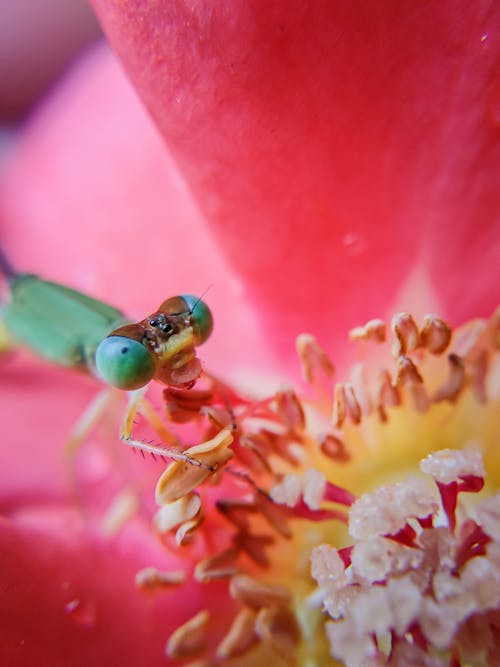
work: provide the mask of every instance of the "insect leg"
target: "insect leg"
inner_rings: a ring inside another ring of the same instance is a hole
[[[176,437],[165,424],[161,417],[152,405],[150,401],[144,396],[139,407],[139,411],[141,414],[164,442],[173,447],[178,447],[180,443]]]
[[[181,461],[210,470],[213,468],[198,460],[187,455],[181,450],[177,448],[178,441],[165,425],[151,404],[145,397],[146,388],[142,388],[129,393],[129,403],[123,420],[120,434],[120,438],[125,444],[129,446],[151,454],[154,456],[167,457],[173,460]],[[155,431],[170,445],[166,447],[152,445],[133,438],[132,431],[135,418],[138,412],[142,414]]]
[[[78,420],[73,429],[69,437],[65,447],[65,453],[68,459],[72,460],[93,429],[107,410],[116,394],[116,392],[113,388],[107,387],[97,393]]]
[[[84,517],[86,513],[83,491],[79,481],[76,466],[76,456],[79,450],[95,427],[110,407],[116,395],[116,391],[110,387],[106,387],[98,392],[93,398],[77,421],[65,445],[65,461],[66,473],[70,490],[73,496],[75,504],[79,509]]]

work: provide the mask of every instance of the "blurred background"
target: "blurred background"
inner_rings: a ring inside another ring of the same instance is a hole
[[[90,5],[84,0],[0,0],[0,243],[15,268],[64,282],[124,309],[131,318],[143,318],[145,309],[152,309],[168,295],[183,292],[201,294],[210,287],[210,307],[219,312],[218,327],[222,330],[237,317],[245,332],[255,331],[254,316],[242,295],[242,286],[236,278],[227,279],[225,260],[211,238],[184,181],[156,129],[106,43]],[[210,340],[203,353],[213,366],[238,358],[242,345],[232,337],[219,351],[213,352]],[[140,253],[131,238],[139,233],[143,241]],[[141,280],[128,270],[140,266]],[[257,349],[248,342],[247,349]]]
[[[89,4],[84,0],[19,0],[13,3],[9,0],[0,0],[0,118],[4,132],[22,122],[35,104],[61,75],[72,61],[88,46],[101,38],[101,31]]]

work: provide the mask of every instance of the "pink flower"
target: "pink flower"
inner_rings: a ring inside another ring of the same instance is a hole
[[[370,8],[364,3],[230,3],[114,3],[95,0],[94,6],[111,41],[167,143],[167,154],[104,46],[93,52],[52,95],[20,136],[7,165],[0,202],[4,245],[18,266],[72,284],[140,316],[173,292],[207,293],[215,315],[217,329],[201,355],[205,367],[229,380],[298,376],[294,345],[297,334],[311,331],[342,365],[347,330],[376,316],[385,318],[401,307],[419,316],[435,310],[455,326],[468,318],[489,315],[496,304],[499,273],[498,210],[498,12],[485,3],[404,8],[398,3]],[[102,539],[103,516],[128,474],[140,482],[146,517],[152,510],[153,486],[159,467],[102,449],[104,435],[94,437],[80,457],[79,474],[87,517],[82,517],[67,489],[63,465],[63,442],[97,384],[22,355],[3,360],[2,516],[2,571],[7,573],[0,636],[6,664],[29,664],[43,656],[51,665],[77,663],[165,664],[163,649],[167,636],[199,609],[238,608],[227,596],[225,582],[170,587],[167,594],[147,593],[133,586],[134,573],[149,565],[174,571],[194,565],[180,552],[167,552],[151,535],[147,520],[130,521],[115,538]],[[414,450],[409,458],[391,445],[357,470],[353,492],[368,491],[370,476],[393,474],[428,451]],[[226,619],[216,614],[209,640],[217,644]],[[353,483],[353,472],[339,468],[341,482]],[[275,385],[259,381],[261,395]]]

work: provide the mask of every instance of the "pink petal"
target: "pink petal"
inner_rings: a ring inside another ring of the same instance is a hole
[[[444,315],[466,317],[491,308],[496,298],[490,286],[499,283],[498,240],[492,235],[499,211],[498,92],[493,75],[498,66],[498,26],[500,10],[488,2],[418,5],[316,2],[252,3],[242,0],[213,4],[205,1],[157,3],[132,1],[92,0],[104,29],[174,154],[224,250],[252,292],[282,348],[303,328],[322,333],[345,329],[375,315],[382,315],[410,270],[420,264],[423,274],[430,274],[443,301]],[[468,286],[466,297],[457,303],[465,278]]]
[[[28,510],[12,524],[4,519],[0,524],[0,564],[3,576],[0,616],[0,657],[4,665],[19,665],[48,664],[52,666],[117,664],[135,666],[142,664],[154,666],[174,664],[164,656],[165,643],[170,633],[197,612],[200,606],[199,592],[194,585],[174,587],[155,593],[136,589],[134,582],[136,572],[146,566],[154,565],[160,569],[179,570],[183,565],[181,558],[167,556],[159,545],[152,544],[148,528],[132,526],[122,536],[111,541],[105,541],[89,528],[84,528],[79,518],[67,512],[53,510],[43,511]],[[231,613],[232,604],[224,601],[223,587],[218,584],[204,588],[206,608],[218,603],[219,614],[213,620],[211,628],[216,635],[224,604],[228,604],[227,613]]]
[[[257,325],[256,315],[244,287],[229,267],[210,234],[171,158],[115,60],[106,48],[99,46],[80,62],[41,107],[14,143],[6,161],[0,191],[0,223],[2,231],[2,246],[18,270],[35,272],[52,279],[62,281],[122,308],[131,317],[141,319],[169,296],[178,293],[204,294],[215,315],[215,334],[200,351],[202,360],[221,375],[236,375],[254,366],[257,360],[270,371],[279,364],[264,344],[267,335]]]

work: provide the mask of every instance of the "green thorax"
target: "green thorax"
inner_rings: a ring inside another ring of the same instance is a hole
[[[26,346],[44,358],[61,365],[93,371],[95,350],[100,341],[115,327],[125,322],[125,317],[121,311],[82,293],[62,285],[41,279],[36,276],[28,274],[20,274],[10,281],[10,301],[3,307],[1,315],[7,329],[14,342]]]

